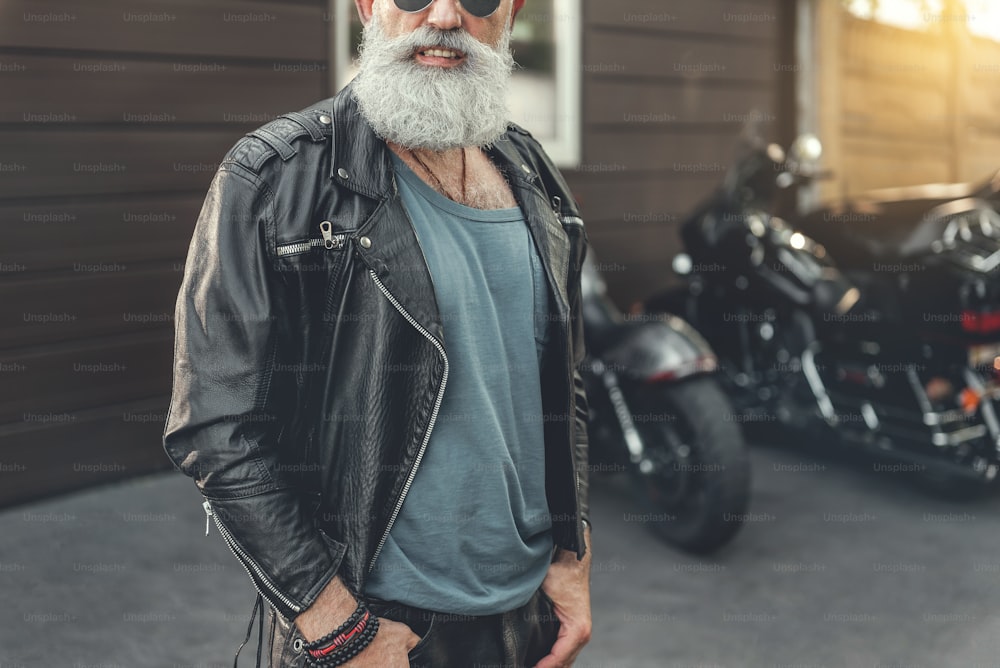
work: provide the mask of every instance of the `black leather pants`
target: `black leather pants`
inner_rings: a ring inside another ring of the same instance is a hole
[[[550,599],[539,588],[525,606],[505,613],[486,616],[455,615],[424,610],[389,601],[367,598],[369,607],[377,616],[407,624],[422,640],[409,654],[410,666],[424,668],[530,668],[549,653],[557,637],[559,622]],[[305,665],[304,641],[295,626],[268,606],[269,664],[272,668],[299,668]]]

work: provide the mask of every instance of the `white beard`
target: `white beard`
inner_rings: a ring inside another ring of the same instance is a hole
[[[362,114],[380,137],[408,148],[441,151],[462,147],[480,147],[492,144],[507,130],[508,114],[506,103],[507,84],[515,64],[510,49],[511,32],[508,25],[497,47],[491,47],[477,40],[463,30],[443,31],[425,26],[399,38],[391,39],[386,36],[375,15],[364,31],[360,54],[360,72],[352,87]],[[465,63],[453,69],[421,65],[413,59],[414,50],[424,46],[435,46],[463,51],[466,55]]]

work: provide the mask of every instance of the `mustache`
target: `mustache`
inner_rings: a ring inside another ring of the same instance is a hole
[[[463,52],[471,61],[481,55],[488,54],[493,48],[475,39],[466,30],[459,29],[444,31],[428,26],[421,26],[413,31],[399,37],[385,40],[378,46],[382,56],[398,61],[407,61],[419,50],[430,48],[442,48]],[[368,45],[362,44],[362,53]]]

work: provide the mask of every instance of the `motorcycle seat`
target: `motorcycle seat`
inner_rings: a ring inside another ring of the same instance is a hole
[[[805,216],[802,221],[803,231],[827,247],[839,265],[847,267],[865,265],[875,261],[911,261],[934,253],[934,244],[942,240],[949,222],[955,218],[990,206],[975,197],[958,200],[916,200],[880,203],[873,214],[863,210],[834,213],[828,210],[821,210]]]
[[[842,257],[861,253],[866,263],[873,259],[898,258],[902,248],[912,245],[915,237],[922,236],[922,231],[914,222],[920,220],[927,210],[927,204],[916,202],[899,203],[890,210],[882,207],[875,213],[850,209],[842,211],[819,210],[802,217],[803,232],[822,244],[832,253],[838,264],[844,263]]]

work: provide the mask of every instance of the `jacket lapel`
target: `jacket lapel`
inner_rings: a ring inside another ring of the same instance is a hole
[[[357,244],[355,248],[400,304],[418,323],[443,342],[443,330],[432,279],[414,230],[397,191],[387,146],[362,118],[349,86],[331,100],[334,127],[329,177],[340,186],[377,201],[377,205],[358,231],[358,238],[367,237],[370,245]],[[570,250],[570,242],[550,203],[539,187],[539,179],[509,140],[502,138],[486,151],[506,178],[524,215],[545,270],[550,292],[554,296],[560,322],[565,322],[569,312],[567,290]]]
[[[567,289],[570,255],[570,241],[555,212],[553,205],[542,191],[539,178],[509,140],[503,138],[486,151],[505,175],[524,214],[536,247],[542,260],[551,292],[555,297],[561,320],[569,314]]]
[[[334,130],[329,178],[340,186],[378,202],[356,233],[358,242],[365,237],[367,242],[355,244],[355,248],[367,266],[371,268],[404,310],[419,324],[439,340],[443,342],[443,330],[431,276],[415,233],[397,191],[387,146],[363,119],[349,86],[331,100]]]

